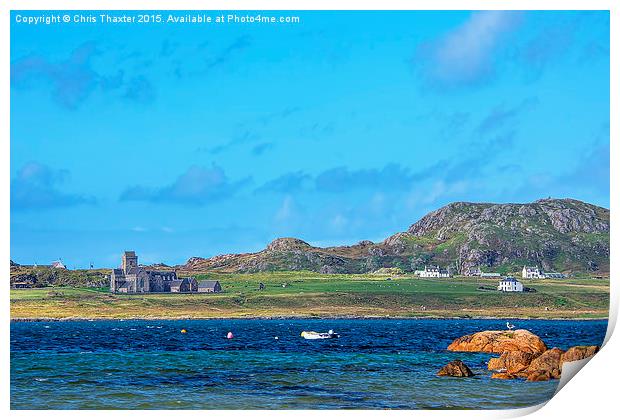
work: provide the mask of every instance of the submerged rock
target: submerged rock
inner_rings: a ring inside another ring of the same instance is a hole
[[[496,379],[514,379],[518,378],[517,376],[509,373],[503,372],[496,372],[492,374],[491,378]]]
[[[437,375],[440,376],[465,377],[475,376],[474,375],[470,368],[464,364],[461,360],[455,360],[450,362],[438,371]]]
[[[547,350],[545,343],[536,335],[526,330],[521,329],[513,331],[484,331],[461,337],[455,340],[446,348],[451,351],[472,352],[502,353],[508,351],[519,351],[536,355],[541,354]]]

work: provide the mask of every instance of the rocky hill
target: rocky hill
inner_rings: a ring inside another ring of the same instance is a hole
[[[430,263],[452,268],[455,272],[466,273],[479,266],[484,271],[508,272],[517,270],[525,264],[540,266],[547,271],[608,273],[609,269],[609,235],[610,215],[608,209],[571,199],[545,199],[527,204],[499,204],[456,202],[429,213],[404,232],[397,233],[380,243],[364,241],[352,246],[318,248],[296,238],[280,238],[269,244],[265,250],[255,253],[222,255],[210,258],[193,257],[177,269],[192,272],[215,270],[229,272],[245,272],[295,270],[309,270],[324,273],[360,273],[373,272],[382,268],[397,268],[409,272]]]
[[[110,270],[106,269],[72,270],[54,268],[47,266],[40,266],[36,267],[27,265],[16,264],[11,261],[10,276],[10,283],[12,287],[16,283],[24,283],[31,287],[65,286],[82,287],[106,287],[109,283],[109,278]]]

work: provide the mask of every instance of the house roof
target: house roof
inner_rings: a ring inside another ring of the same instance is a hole
[[[130,283],[125,281],[121,283],[116,287],[120,289],[121,288],[129,288]]]
[[[177,279],[170,282],[170,286],[173,287],[178,287],[182,285],[185,281],[185,279],[180,279],[182,280]]]
[[[125,275],[124,274],[123,270],[119,268],[120,269],[113,269],[113,273],[116,277],[116,275],[121,276]]]
[[[421,271],[424,271],[443,272],[447,272],[447,270],[442,268],[439,266],[434,266],[430,265],[432,266],[425,266],[425,269]]]
[[[219,284],[219,281],[214,281],[205,280],[198,282],[198,287],[207,288],[212,288],[216,286],[216,284]]]
[[[509,282],[518,283],[518,280],[516,278],[512,277],[508,277],[504,279],[501,281]]]

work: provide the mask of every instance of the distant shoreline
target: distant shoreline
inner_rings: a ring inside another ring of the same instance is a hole
[[[412,278],[391,281],[366,278],[355,279],[334,275],[317,278],[310,274],[293,276],[289,274],[274,278],[267,276],[233,277],[220,281],[225,292],[190,294],[113,294],[105,290],[71,287],[48,289],[11,289],[10,294],[10,318],[15,321],[88,320],[106,320],[133,319],[156,320],[219,319],[447,319],[607,319],[609,315],[609,281],[591,279],[576,281],[539,280],[535,282],[537,293],[504,293],[496,291],[481,290],[481,286],[497,287],[494,280],[464,278],[456,280]],[[265,285],[263,289],[259,288],[259,282]]]
[[[511,320],[546,321],[608,321],[608,317],[555,318],[527,317],[432,317],[434,316],[422,317],[382,316],[344,316],[343,315],[330,317],[294,316],[264,316],[232,317],[147,317],[125,318],[91,318],[77,317],[55,318],[39,317],[41,318],[11,318],[10,322],[20,323],[35,322],[60,322],[83,321],[93,322],[104,321],[193,321],[216,320],[314,320],[397,320]]]

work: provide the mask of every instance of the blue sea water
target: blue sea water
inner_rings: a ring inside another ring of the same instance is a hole
[[[490,354],[446,352],[448,344],[459,336],[487,329],[504,329],[506,320],[299,320],[252,320],[137,321],[11,322],[11,409],[413,409],[439,409],[456,408],[489,409],[526,407],[551,399],[558,381],[529,383],[521,380],[492,380],[486,366]],[[565,348],[575,345],[601,345],[608,321],[570,321],[510,320],[519,328],[525,328],[540,336],[549,347]],[[471,378],[436,377],[437,369],[455,358],[463,360],[477,375]],[[340,333],[342,338],[331,340],[305,340],[299,335],[302,330],[326,331],[330,329]],[[225,339],[228,331],[234,332],[234,340]]]

